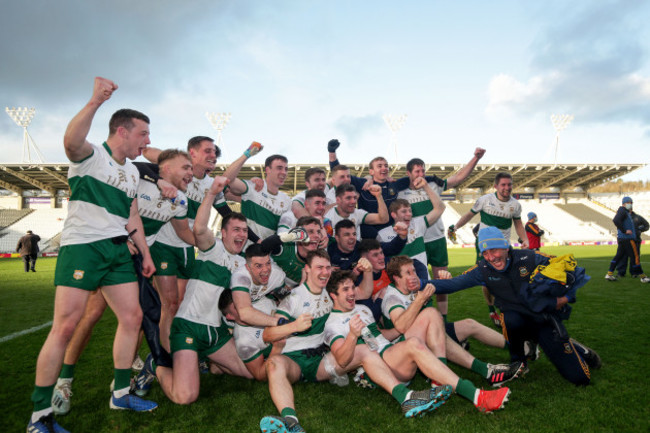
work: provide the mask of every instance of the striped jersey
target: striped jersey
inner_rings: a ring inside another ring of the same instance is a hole
[[[292,290],[280,303],[276,312],[289,320],[296,320],[300,314],[306,313],[310,313],[313,319],[311,327],[307,330],[302,332],[297,335],[288,337],[282,353],[286,353],[311,348],[316,348],[324,343],[324,327],[332,308],[333,303],[326,290],[324,289],[318,294],[312,292],[305,282]]]
[[[364,305],[356,304],[353,310],[346,312],[338,310],[332,310],[325,325],[325,343],[330,347],[337,339],[341,338],[345,339],[350,331],[350,327],[349,322],[355,315],[359,315],[361,320],[366,324],[376,339],[379,346],[378,353],[381,353],[385,348],[391,344],[381,333],[378,328],[370,309]],[[364,339],[360,336],[357,340],[357,344],[365,344]]]
[[[104,142],[102,146],[92,145],[93,151],[91,155],[78,162],[71,162],[68,174],[68,180],[71,192],[68,207],[68,214],[65,221],[61,239],[61,246],[77,244],[86,244],[114,237],[127,235],[126,225],[129,219],[131,206],[136,195],[139,182],[139,173],[136,167],[128,160],[122,165],[113,159],[110,147]]]
[[[264,327],[242,325],[237,322],[234,326],[233,333],[237,353],[244,363],[250,362],[261,355],[267,356],[272,347],[272,344],[263,342],[263,335]],[[253,303],[253,307],[266,314],[273,316],[277,307],[276,303],[270,298],[263,297]]]
[[[241,267],[232,275],[231,282],[231,289],[234,291],[241,291],[249,293],[253,307],[257,301],[265,297],[277,289],[283,288],[286,275],[276,264],[272,263],[271,272],[269,276],[269,282],[265,285],[258,285],[253,283],[250,273],[246,267]]]
[[[229,288],[232,274],[245,265],[245,259],[241,256],[229,253],[221,240],[215,238],[215,244],[206,251],[200,251],[197,257],[192,276],[188,282],[184,298],[180,305],[176,316],[193,322],[217,327],[222,324],[222,315],[218,307],[219,298],[225,288]]]
[[[404,199],[410,203],[413,215],[413,217],[423,216],[427,214],[433,209],[433,205],[424,189],[412,189],[408,188],[399,192],[396,198]],[[424,238],[425,243],[431,242],[441,238],[445,238],[445,228],[444,223],[441,217],[432,225],[427,228]],[[435,181],[429,182],[429,186],[439,195],[447,188],[447,180],[437,178]]]
[[[249,228],[262,239],[266,238],[276,233],[281,215],[291,208],[291,200],[287,194],[281,191],[276,194],[268,193],[266,181],[261,191],[255,191],[255,185],[249,180],[245,180],[246,187],[246,191],[242,194],[241,211],[247,218]]]
[[[395,286],[389,285],[386,289],[382,302],[381,308],[382,314],[383,329],[392,329],[394,326],[390,318],[390,313],[396,309],[402,309],[406,310],[413,302],[417,295],[418,291],[412,292],[408,294],[404,294],[398,290]],[[433,306],[433,301],[430,299],[422,308]]]
[[[429,226],[426,216],[421,216],[412,218],[408,228],[407,243],[399,254],[406,255],[413,259],[419,260],[422,264],[427,265],[427,261],[424,236]],[[389,242],[395,238],[397,234],[392,227],[386,227],[378,232],[377,240],[381,242]]]
[[[190,229],[192,229],[198,209],[206,194],[212,186],[213,178],[207,175],[202,178],[193,177],[192,181],[188,185],[185,194],[187,198],[187,216]],[[166,224],[161,229],[156,241],[173,247],[186,248],[191,246],[183,241],[179,238],[171,224]],[[227,204],[226,203],[223,193],[219,193],[216,198],[213,206],[216,208]]]
[[[354,223],[356,227],[357,240],[361,241],[361,234],[360,225],[363,224],[368,214],[368,212],[362,209],[356,208],[353,213],[351,213],[349,217],[345,217],[339,214],[338,210],[338,206],[334,206],[325,214],[325,218],[329,219],[331,221],[332,227],[335,227],[337,223],[344,219],[348,219]]]
[[[512,223],[514,219],[521,219],[522,208],[519,202],[511,196],[507,202],[500,201],[495,193],[491,193],[479,197],[471,209],[471,212],[475,214],[480,213],[481,220],[479,230],[489,226],[495,227],[501,230],[506,240],[510,241]]]
[[[187,206],[188,200],[184,194],[179,190],[176,197],[173,202],[169,199],[164,198],[156,184],[148,181],[139,181],[137,196],[138,202],[138,211],[141,217],[144,229],[147,245],[151,246],[155,241],[158,234],[162,227],[169,221],[173,219],[185,219],[187,215]]]

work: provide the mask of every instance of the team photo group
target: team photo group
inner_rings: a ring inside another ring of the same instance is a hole
[[[463,398],[481,414],[503,410],[512,393],[506,383],[524,377],[542,352],[564,379],[576,385],[589,386],[592,372],[603,363],[596,351],[570,337],[563,323],[569,316],[578,291],[590,278],[570,254],[554,257],[539,252],[541,232],[531,211],[523,221],[521,204],[513,197],[513,177],[505,171],[495,175],[493,190],[477,199],[470,210],[447,228],[441,219],[446,207],[441,194],[464,183],[486,151],[477,147],[468,163],[446,179],[425,175],[426,162],[415,157],[406,164],[407,177],[392,179],[387,159],[379,156],[370,160],[368,177],[356,177],[336,156],[341,143],[336,138],[322,144],[323,160],[327,148],[330,170],[313,167],[304,172],[305,190],[291,197],[281,190],[286,179],[290,155],[271,154],[264,160],[264,176],[247,180],[237,177],[246,162],[267,149],[254,140],[220,175],[212,176],[221,151],[210,136],[192,136],[183,150],[150,147],[150,119],[134,109],[120,109],[111,116],[106,142],[94,145],[86,140],[97,112],[119,89],[110,79],[96,77],[91,98],[66,127],[63,144],[70,166],[68,174],[70,197],[55,272],[55,294],[53,325],[38,355],[32,399],[33,409],[27,433],[67,432],[61,416],[75,410],[72,392],[76,365],[105,309],[110,306],[118,322],[113,344],[114,379],[106,396],[110,409],[150,412],[161,404],[146,398],[152,387],[159,387],[171,404],[188,405],[199,399],[202,373],[238,376],[243,380],[266,382],[276,413],[260,413],[257,420],[241,420],[244,429],[271,432],[303,432],[299,401],[294,401],[294,389],[302,382],[330,382],[319,386],[345,387],[351,382],[386,393],[386,409],[409,419],[440,411],[449,398]],[[476,264],[455,278],[449,273],[448,239],[475,218]],[[448,322],[447,313],[453,305],[453,293],[477,286],[482,288],[492,328],[470,318]],[[485,345],[509,351],[509,364],[474,357],[467,342],[470,337]],[[424,388],[410,386],[418,372],[428,379]],[[213,230],[213,208],[218,213],[219,230]],[[511,230],[520,239],[516,248],[511,245]],[[149,346],[145,356],[139,357],[141,345]],[[639,264],[635,271],[648,281]],[[148,162],[131,162],[142,155]]]

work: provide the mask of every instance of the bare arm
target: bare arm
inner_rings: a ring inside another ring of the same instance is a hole
[[[66,155],[71,162],[80,161],[92,154],[93,149],[91,145],[86,139],[90,129],[94,116],[101,105],[109,99],[118,86],[110,80],[96,76],[94,83],[93,94],[90,100],[72,120],[68,124],[64,137],[64,147]]]
[[[134,199],[131,206],[129,219],[126,228],[129,233],[132,233],[131,238],[143,257],[142,274],[146,277],[150,277],[155,271],[155,266],[151,258],[149,249],[146,243],[142,221],[138,212],[137,199]]]
[[[209,230],[208,225],[212,205],[216,197],[223,189],[228,182],[226,178],[222,176],[216,176],[211,186],[210,190],[208,190],[197,212],[193,228],[196,245],[200,250],[205,251],[214,245],[215,241],[214,234]]]
[[[330,348],[338,364],[344,368],[351,362],[354,356],[358,338],[361,334],[361,330],[365,325],[361,320],[357,314],[350,321],[349,325],[350,327],[350,331],[344,339],[338,339],[333,342]]]
[[[485,153],[485,149],[478,147],[474,150],[474,155],[472,158],[464,167],[451,177],[447,179],[447,188],[453,188],[457,186],[466,180],[476,166],[478,162],[483,156]]]
[[[433,208],[426,216],[427,221],[429,226],[434,224],[441,216],[445,210],[446,206],[440,197],[423,178],[419,178],[415,180],[414,185],[417,188],[422,187],[425,191],[431,202],[433,206]]]
[[[395,328],[403,335],[413,324],[420,312],[422,308],[434,294],[434,286],[428,283],[425,288],[418,292],[414,301],[410,304],[406,310],[398,309],[393,310],[390,314],[390,318]]]
[[[194,246],[196,244],[194,234],[190,228],[189,223],[187,219],[179,219],[173,218],[171,221],[172,226],[180,239],[186,243]]]
[[[364,223],[369,224],[383,224],[389,222],[389,217],[388,210],[382,195],[381,187],[378,185],[371,185],[368,190],[377,200],[378,206],[378,213],[371,213],[367,214],[365,220],[364,218]]]
[[[241,169],[246,161],[251,157],[255,155],[261,151],[263,147],[260,143],[253,141],[244,153],[237,159],[230,164],[226,170],[223,175],[230,180],[231,185],[237,177]]]
[[[310,328],[312,322],[312,318],[311,314],[305,313],[299,316],[295,321],[276,326],[267,326],[263,332],[263,342],[274,342],[288,337],[297,332],[301,332]],[[284,318],[280,315],[276,315],[277,318]]]
[[[528,238],[527,236],[524,228],[521,219],[513,219],[513,223],[515,228],[515,230],[518,236],[522,241],[522,248],[527,249],[529,246]]]
[[[373,278],[372,267],[369,261],[365,258],[361,258],[353,270],[353,274],[363,274],[362,280],[359,286],[355,287],[355,291],[356,299],[369,299],[372,295],[374,287],[374,282]]]
[[[253,307],[251,301],[249,293],[238,290],[233,290],[232,295],[234,304],[242,321],[251,326],[276,326],[278,321],[278,317],[273,317],[262,312]]]
[[[296,218],[298,219],[304,216],[310,216],[309,214],[303,205],[299,202],[295,200],[292,201],[291,209]]]
[[[158,163],[158,159],[161,152],[161,150],[156,148],[147,146],[142,152],[144,157],[152,163],[156,164]]]
[[[462,216],[454,226],[455,230],[457,230],[462,227],[473,218],[475,214],[471,211],[468,211],[467,213]]]

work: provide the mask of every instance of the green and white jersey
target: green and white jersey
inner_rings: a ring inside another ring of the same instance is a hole
[[[325,343],[330,347],[337,339],[341,338],[345,339],[350,331],[350,327],[349,322],[355,315],[359,315],[361,320],[366,324],[376,339],[379,346],[378,353],[380,353],[391,344],[380,332],[374,319],[370,309],[364,305],[356,304],[354,310],[347,312],[343,312],[339,310],[332,310],[325,325],[324,336],[325,334]],[[360,336],[357,340],[357,344],[365,344],[364,339]]]
[[[251,230],[261,238],[264,239],[276,233],[281,215],[291,208],[291,200],[287,194],[281,191],[274,195],[268,192],[266,181],[261,191],[256,191],[253,183],[249,180],[245,180],[246,190],[242,195],[241,210],[248,220],[248,225]]]
[[[305,282],[292,290],[280,303],[276,312],[289,320],[296,320],[300,314],[309,313],[312,315],[312,326],[307,330],[302,332],[297,335],[288,337],[282,353],[286,353],[311,348],[316,348],[323,344],[324,340],[324,327],[332,308],[333,302],[324,288],[321,293],[316,294],[311,291]]]
[[[393,329],[394,325],[390,319],[390,313],[396,309],[403,309],[405,310],[412,304],[416,297],[418,292],[416,291],[405,295],[392,285],[389,285],[386,289],[381,307],[383,327],[385,329]],[[430,307],[433,306],[433,302],[430,298],[427,303],[422,308]]]
[[[297,219],[294,214],[291,210],[290,210],[281,215],[279,220],[277,232],[279,234],[285,233],[294,228],[297,222]]]
[[[185,195],[179,190],[174,201],[164,198],[156,184],[148,181],[140,181],[138,187],[138,211],[141,217],[146,238],[147,245],[151,246],[155,241],[161,228],[168,222],[174,219],[185,219],[187,215],[187,205],[188,201]]]
[[[360,241],[361,239],[361,234],[360,225],[363,224],[368,214],[368,212],[362,209],[356,208],[352,214],[348,217],[344,217],[338,213],[338,206],[335,206],[326,213],[324,217],[330,220],[333,228],[335,228],[336,224],[342,220],[347,219],[351,221],[355,224],[356,228],[357,239]]]
[[[179,307],[176,317],[182,318],[193,322],[217,327],[222,324],[222,315],[218,307],[218,302],[224,288],[229,288],[232,274],[245,265],[245,259],[241,256],[229,253],[225,248],[221,240],[216,239],[214,245],[206,251],[200,251],[197,257],[192,276],[188,282],[185,296]]]
[[[280,253],[272,256],[272,260],[285,272],[286,276],[285,282],[290,286],[294,287],[298,285],[302,278],[302,271],[306,263],[298,255],[296,243],[284,243]]]
[[[233,331],[233,335],[238,356],[246,363],[251,361],[262,355],[267,356],[270,352],[272,345],[263,341],[263,335],[264,327],[250,326],[242,325],[235,323]],[[277,307],[276,303],[271,299],[263,297],[253,304],[253,307],[266,314],[273,316]]]
[[[501,230],[506,240],[510,241],[512,223],[514,219],[521,219],[521,213],[522,209],[520,203],[512,197],[506,202],[504,202],[498,199],[496,193],[492,193],[480,196],[471,209],[472,213],[476,214],[480,212],[480,225],[479,230],[489,226],[495,227]]]
[[[433,205],[424,189],[409,189],[398,192],[397,198],[407,200],[411,205],[413,217],[417,217],[426,215],[433,209]],[[433,225],[427,228],[424,238],[425,243],[431,242],[441,238],[445,238],[445,226],[441,216]],[[442,186],[435,182],[429,182],[429,186],[439,195],[447,188],[447,180],[441,180]]]
[[[129,219],[131,206],[136,195],[139,182],[139,173],[136,167],[128,160],[122,165],[112,158],[112,152],[108,145],[104,142],[102,146],[92,145],[93,151],[91,155],[78,162],[71,162],[68,173],[68,180],[71,193],[68,205],[68,214],[65,221],[61,239],[61,246],[90,243],[119,236],[127,235],[126,225]]]
[[[231,289],[234,291],[240,291],[248,293],[254,306],[256,302],[264,298],[277,289],[281,289],[284,285],[286,275],[276,264],[272,263],[272,266],[267,285],[260,285],[254,284],[247,268],[246,267],[242,267],[233,274],[231,280]]]
[[[325,185],[324,192],[326,196],[325,198],[327,206],[328,205],[337,203],[336,201],[334,193],[330,194],[330,191],[333,191],[333,188],[330,188],[329,185]],[[306,194],[307,190],[303,190],[295,195],[292,200],[299,203],[304,207],[305,199]]]
[[[406,255],[411,258],[419,261],[426,266],[427,262],[426,251],[425,247],[424,236],[429,226],[425,215],[418,217],[413,217],[409,225],[406,244],[400,253],[402,255]],[[392,226],[390,226],[378,231],[377,240],[381,242],[389,242],[394,239],[397,235]]]
[[[211,187],[214,179],[207,175],[202,178],[193,177],[192,181],[188,185],[185,194],[187,198],[187,216],[190,229],[192,230],[198,209],[204,198],[207,192]],[[186,248],[191,246],[183,241],[179,238],[171,224],[166,224],[161,229],[156,241],[173,247]],[[216,208],[226,205],[226,202],[222,192],[216,196],[213,206]]]

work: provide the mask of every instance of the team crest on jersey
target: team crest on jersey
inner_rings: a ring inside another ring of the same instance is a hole
[[[570,343],[565,343],[564,346],[564,352],[567,354],[571,354],[573,351],[571,347]]]
[[[73,274],[73,278],[76,280],[81,280],[84,276],[85,271],[81,270],[75,270]]]
[[[185,341],[187,345],[188,344],[193,344],[193,338],[191,337],[186,337]]]
[[[395,189],[394,189],[391,187],[388,188],[388,193],[391,195],[396,195],[396,193]]]
[[[168,262],[161,262],[161,268],[162,270],[166,270],[168,267]]]
[[[529,273],[528,269],[525,267],[523,266],[519,268],[520,276],[523,277],[527,276]]]

